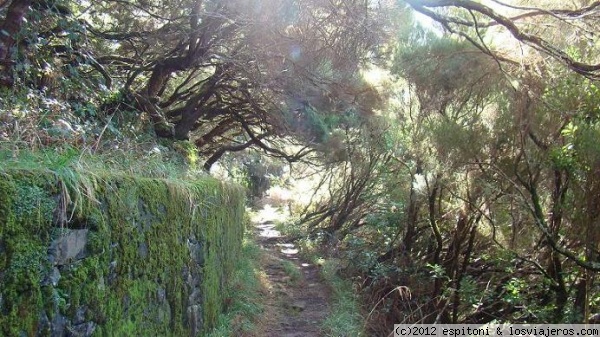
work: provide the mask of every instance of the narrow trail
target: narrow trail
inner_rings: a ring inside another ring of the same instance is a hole
[[[286,239],[276,228],[273,216],[269,216],[269,212],[264,212],[254,219],[256,240],[263,251],[261,265],[264,272],[264,283],[266,288],[265,311],[259,326],[259,335],[267,337],[293,337],[324,336],[321,326],[329,311],[328,305],[329,289],[322,281],[319,271],[319,266],[303,261],[298,254],[298,250],[293,244],[285,243]]]

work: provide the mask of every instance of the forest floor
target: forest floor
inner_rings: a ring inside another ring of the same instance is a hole
[[[261,258],[260,265],[263,272],[263,284],[265,289],[264,312],[257,325],[256,336],[275,337],[293,337],[324,336],[322,329],[322,324],[329,312],[329,288],[324,282],[320,275],[319,266],[304,260],[299,255],[299,250],[282,235],[276,228],[277,217],[282,215],[276,210],[268,207],[257,213],[253,219],[256,241],[260,246],[263,253]]]

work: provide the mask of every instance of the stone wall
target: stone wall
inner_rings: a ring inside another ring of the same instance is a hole
[[[107,175],[79,174],[75,172],[13,171],[0,173],[0,336],[197,336],[211,328],[223,308],[226,283],[240,249],[243,232],[244,194],[240,189],[209,178],[186,182],[131,177],[126,175]]]

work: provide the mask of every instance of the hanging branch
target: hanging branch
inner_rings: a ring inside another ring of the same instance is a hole
[[[507,29],[514,38],[544,54],[550,56],[565,65],[571,70],[588,78],[596,80],[600,79],[600,64],[592,64],[578,61],[569,56],[566,52],[549,42],[540,36],[526,32],[517,26],[514,18],[510,18],[500,14],[489,7],[470,0],[405,0],[413,9],[427,16],[440,23],[451,32],[457,33],[449,27],[453,24],[466,27],[482,27],[489,26],[493,24],[502,26]],[[432,8],[454,7],[479,13],[491,21],[486,24],[480,24],[468,21],[447,15],[443,15],[433,11]],[[575,16],[591,12],[597,8],[600,4],[595,3],[585,8],[571,11],[565,10],[549,10],[545,11],[539,10],[535,13],[545,13],[551,15]],[[482,48],[480,44],[475,44],[478,48]],[[459,34],[462,36],[466,38],[466,34]],[[473,39],[467,39],[473,44]]]

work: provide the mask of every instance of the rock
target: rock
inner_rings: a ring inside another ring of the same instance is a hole
[[[194,281],[195,281],[191,272],[187,266],[184,266],[181,274],[183,279],[184,280],[185,280],[186,285],[191,288],[194,287]]]
[[[149,209],[146,203],[142,199],[138,199],[138,203],[139,221],[134,221],[134,225],[140,233],[145,233],[151,229],[152,225],[155,220],[155,216]]]
[[[194,288],[190,295],[189,294],[188,301],[189,305],[201,304],[200,303],[202,302],[202,294],[200,288]]]
[[[132,303],[131,298],[128,294],[125,294],[122,299],[121,303],[122,303],[123,310],[126,312],[130,309]]]
[[[52,127],[48,129],[49,134],[50,133],[55,133],[65,137],[69,137],[76,133],[76,132],[69,122],[63,119],[58,119],[52,123]]]
[[[87,242],[88,229],[79,229],[77,230],[67,230],[52,242],[48,251],[50,258],[50,262],[56,265],[64,265],[69,263],[74,260],[78,260],[86,257],[85,247]]]
[[[166,291],[164,288],[160,287],[158,287],[157,292],[157,301],[159,304],[166,303]]]
[[[50,334],[51,324],[51,323],[45,311],[42,311],[39,319],[37,335],[40,336],[46,336]]]
[[[162,305],[164,306],[160,306],[157,310],[157,321],[163,323],[163,324],[167,324],[170,322],[171,318],[171,311],[169,306],[167,305]]]
[[[75,314],[74,319],[73,317],[72,323],[75,325],[83,324],[85,321],[85,315],[87,311],[87,307],[85,306],[79,306],[76,311]]]
[[[306,302],[302,301],[295,301],[294,303],[288,304],[289,308],[295,311],[303,311],[306,307]]]
[[[70,337],[87,337],[92,336],[95,330],[96,326],[97,325],[93,322],[86,322],[81,324],[75,325],[69,328],[68,331],[67,336]]]
[[[52,321],[51,326],[52,326],[51,331],[52,331],[51,336],[52,337],[64,337],[66,328],[68,322],[66,318],[63,316],[59,314],[57,314]]]
[[[199,242],[194,238],[190,238],[189,240],[188,238],[188,250],[189,248],[191,258],[194,262],[196,264],[202,267],[204,263],[204,259],[202,247],[201,243]]]
[[[202,309],[200,305],[192,305],[187,308],[187,318],[189,329],[190,327],[191,336],[196,336],[200,334],[202,330],[203,326],[203,316]]]
[[[147,244],[145,242],[141,242],[138,246],[138,253],[141,258],[144,259],[148,256],[149,252]]]
[[[117,278],[117,262],[118,261],[114,260],[109,263],[109,272],[107,280],[107,282],[109,286],[115,283]]]
[[[162,287],[158,287],[156,295],[157,305],[157,318],[156,316],[158,322],[166,323],[170,322],[171,318],[171,309],[167,300],[166,290]]]
[[[55,267],[52,268],[52,269],[44,279],[41,284],[43,286],[49,286],[47,285],[57,286],[61,276],[59,269]]]

